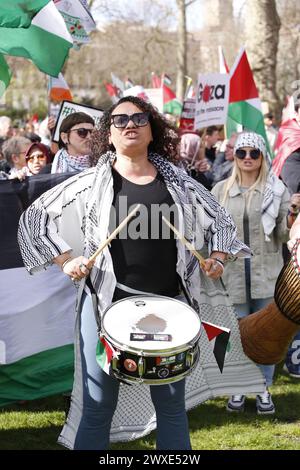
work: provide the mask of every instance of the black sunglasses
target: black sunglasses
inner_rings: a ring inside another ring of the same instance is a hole
[[[142,127],[146,126],[149,122],[149,113],[145,112],[140,112],[142,113],[135,113],[131,115],[123,114],[116,114],[111,116],[111,124],[112,124],[117,128],[125,128],[128,124],[130,120],[138,127]]]
[[[242,160],[246,157],[247,153],[253,160],[258,160],[261,154],[261,153],[259,149],[253,149],[249,151],[247,151],[243,149],[237,149],[235,153],[235,154],[238,159]]]
[[[72,132],[77,132],[77,135],[81,138],[85,138],[89,135],[87,134],[92,134],[92,133],[94,129],[78,128],[74,129],[72,129],[68,131],[69,133]]]

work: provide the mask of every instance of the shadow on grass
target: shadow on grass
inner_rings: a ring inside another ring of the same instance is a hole
[[[61,430],[61,426],[51,425],[49,422],[49,427],[37,428],[32,427],[28,428],[20,428],[16,429],[0,430],[0,450],[60,450],[64,448],[56,443],[59,434]]]
[[[276,377],[274,388],[272,388],[272,395],[276,410],[275,415],[259,416],[256,412],[255,396],[247,397],[244,413],[227,413],[226,408],[227,398],[218,398],[205,402],[189,412],[189,425],[191,433],[196,432],[200,429],[209,431],[219,427],[234,424],[241,424],[258,427],[267,420],[275,425],[292,424],[300,420],[300,381],[296,379],[291,379],[288,375],[284,374]],[[60,395],[21,404],[19,403],[2,408],[1,412],[27,413],[60,412],[62,419],[61,425],[51,422],[51,413],[47,422],[40,427],[23,426],[15,429],[0,429],[0,450],[43,450],[60,450],[65,449],[56,443],[62,428],[66,403],[64,396]],[[150,450],[155,448],[155,431],[144,438],[130,442],[111,444],[111,450]]]
[[[0,430],[0,450],[67,450],[62,446],[57,443],[57,439],[61,431],[62,426],[51,425],[49,422],[49,426],[41,428],[36,428],[32,427],[28,428],[11,429],[5,430]],[[150,433],[152,434],[136,441],[115,443],[110,446],[111,450],[155,450],[155,433]]]
[[[47,412],[56,411],[65,411],[67,403],[66,397],[62,395],[56,395],[40,399],[36,399],[31,401],[25,401],[23,402],[19,401],[1,408],[0,412],[18,412],[31,411],[42,412],[49,411]]]

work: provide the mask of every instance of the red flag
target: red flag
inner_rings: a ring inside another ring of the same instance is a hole
[[[175,99],[176,99],[176,95],[169,87],[164,84],[163,85],[163,98],[164,104]]]
[[[239,59],[238,63],[234,65],[231,72],[230,85],[230,90],[229,103],[244,101],[255,98],[259,97],[258,91],[254,81],[254,78],[248,61],[247,56],[244,50]]]
[[[104,84],[106,89],[108,93],[111,97],[116,96],[118,96],[119,89],[111,83],[105,82]]]
[[[283,166],[287,158],[295,151],[300,147],[300,125],[296,119],[289,119],[281,124],[278,135],[276,143],[277,154],[272,163],[273,170],[276,175],[280,176]]]
[[[35,115],[34,113],[30,119],[31,122],[36,123],[38,122],[38,115],[36,112]]]

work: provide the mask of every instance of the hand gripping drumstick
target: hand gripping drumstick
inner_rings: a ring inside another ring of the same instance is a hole
[[[89,263],[94,261],[96,258],[103,250],[118,234],[126,225],[129,221],[136,213],[139,209],[141,205],[142,204],[138,204],[128,215],[119,225],[111,234],[99,247],[96,251],[89,259]]]
[[[199,261],[200,262],[200,266],[203,267],[205,266],[205,260],[198,252],[190,242],[188,242],[184,236],[180,234],[178,230],[163,216],[162,217],[163,221],[169,226],[176,235],[181,242],[190,250]]]

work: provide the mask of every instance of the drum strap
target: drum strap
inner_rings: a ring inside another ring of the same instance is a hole
[[[92,302],[93,308],[94,313],[98,331],[99,334],[101,330],[101,318],[99,314],[98,307],[98,298],[95,290],[93,285],[92,284],[90,277],[88,277],[86,281],[86,283],[89,288],[91,295]]]
[[[192,306],[192,304],[191,300],[183,283],[181,278],[180,277],[179,275],[178,277],[179,283],[182,291],[186,299],[189,306]]]

